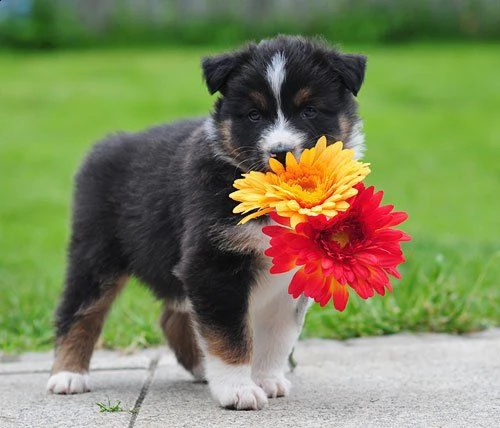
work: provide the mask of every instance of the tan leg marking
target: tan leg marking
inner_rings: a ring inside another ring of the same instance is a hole
[[[185,369],[198,376],[198,373],[194,373],[193,370],[199,370],[202,363],[203,354],[198,344],[196,334],[194,330],[193,321],[189,312],[183,312],[177,311],[166,305],[161,318],[160,323],[168,343],[174,352],[179,362]]]
[[[201,329],[201,333],[205,341],[208,354],[218,358],[226,364],[233,365],[237,365],[250,364],[252,355],[252,336],[247,332],[245,332],[245,343],[243,347],[233,347],[232,345],[224,335],[217,331],[209,329],[204,325]]]
[[[63,371],[79,373],[83,373],[88,371],[90,361],[93,351],[94,346],[101,332],[104,321],[114,300],[126,284],[128,277],[122,277],[112,286],[106,291],[104,295],[90,306],[77,313],[79,318],[66,334],[58,339],[56,346],[56,358],[52,369],[52,373],[57,373]]]

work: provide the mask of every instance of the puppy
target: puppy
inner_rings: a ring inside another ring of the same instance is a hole
[[[229,53],[202,59],[203,73],[209,92],[220,94],[211,116],[157,127],[135,134],[118,134],[96,144],[77,172],[65,288],[56,315],[56,357],[47,389],[58,394],[82,393],[90,389],[88,373],[92,352],[111,304],[131,276],[137,277],[165,303],[161,324],[168,342],[181,364],[198,379],[206,379],[213,396],[221,406],[237,409],[261,409],[269,398],[287,395],[291,386],[284,373],[287,359],[300,332],[309,302],[307,298],[293,299],[286,293],[290,275],[269,276],[269,260],[262,254],[268,243],[260,228],[266,220],[254,220],[243,226],[236,224],[241,219],[231,212],[236,203],[229,198],[234,180],[250,170],[267,171],[270,156],[282,160],[288,150],[299,156],[302,150],[313,146],[320,136],[326,135],[330,142],[341,140],[361,157],[364,140],[354,98],[363,82],[366,60],[364,56],[343,54],[319,41],[300,37],[280,36]]]

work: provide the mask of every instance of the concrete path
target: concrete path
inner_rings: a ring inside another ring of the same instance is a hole
[[[299,365],[289,377],[294,386],[290,397],[271,400],[269,406],[260,412],[237,412],[219,408],[211,399],[207,385],[196,383],[177,364],[172,354],[164,348],[147,350],[131,355],[105,351],[96,352],[92,365],[93,392],[74,396],[57,396],[46,394],[44,390],[51,362],[51,354],[26,354],[19,358],[0,357],[0,427],[274,427],[500,427],[500,329],[470,335],[457,337],[445,335],[401,335],[350,340],[345,342],[314,340],[303,341],[297,346],[296,355]],[[119,400],[122,411],[100,413],[97,402],[108,404],[108,398],[112,406]]]

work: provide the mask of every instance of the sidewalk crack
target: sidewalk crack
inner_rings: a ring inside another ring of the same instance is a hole
[[[143,402],[148,392],[154,377],[156,369],[158,365],[159,360],[159,356],[152,360],[148,368],[147,376],[142,387],[138,397],[133,408],[131,412],[132,414],[128,427],[129,428],[133,428],[135,424],[137,418]]]

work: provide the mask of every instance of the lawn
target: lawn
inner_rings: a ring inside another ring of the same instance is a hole
[[[405,247],[408,261],[403,267],[404,279],[395,285],[394,294],[365,302],[353,297],[344,313],[315,307],[308,316],[304,335],[338,338],[403,331],[441,331],[462,333],[500,324],[500,215],[497,189],[500,183],[500,80],[497,75],[500,68],[500,45],[419,45],[384,47],[351,47],[369,54],[368,77],[359,97],[369,148],[366,157],[374,169],[368,181],[386,190],[388,200],[411,214],[405,228],[415,239]],[[198,63],[203,51],[182,49],[156,49],[13,54],[0,52],[0,351],[12,353],[50,348],[52,339],[52,316],[62,285],[73,172],[94,140],[114,130],[135,130],[180,117],[205,114],[213,101],[202,84]],[[101,344],[110,347],[133,347],[157,344],[162,340],[157,323],[160,306],[142,287],[132,282],[117,302],[107,323]]]

